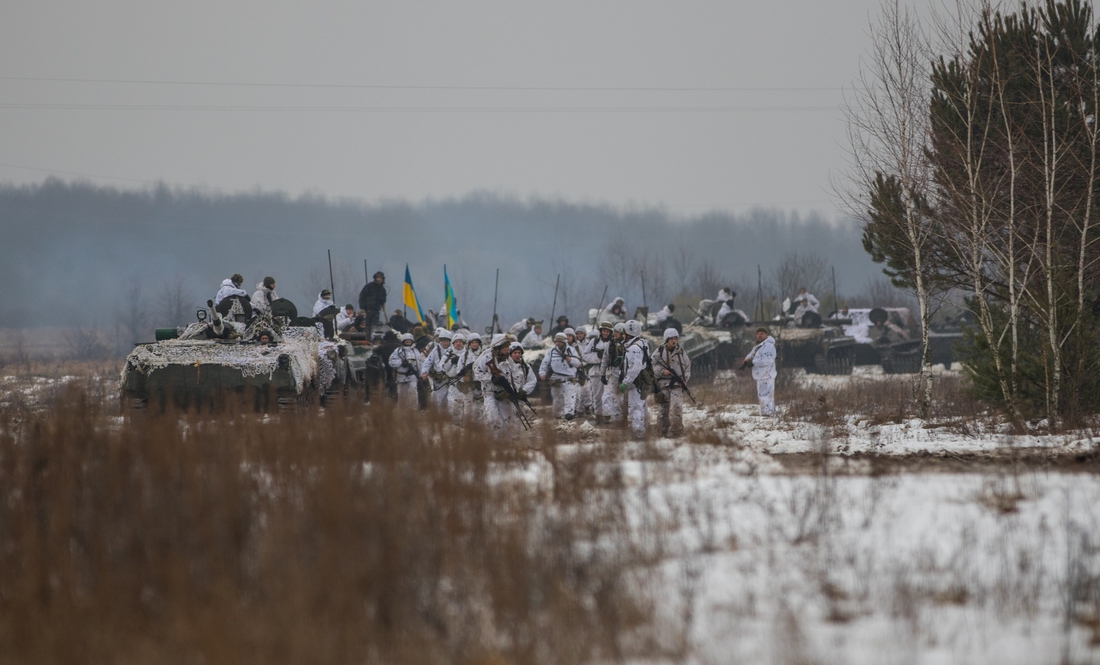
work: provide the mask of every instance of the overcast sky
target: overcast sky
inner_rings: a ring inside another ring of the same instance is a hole
[[[0,181],[36,183],[52,172],[66,179],[82,173],[101,183],[140,186],[144,180],[225,190],[261,189],[366,199],[448,197],[481,190],[625,205],[660,205],[685,216],[716,209],[739,211],[758,205],[835,213],[828,179],[844,166],[843,88],[851,86],[868,45],[867,22],[878,15],[878,0],[675,2],[288,2],[104,0],[96,3],[8,0],[0,27]]]

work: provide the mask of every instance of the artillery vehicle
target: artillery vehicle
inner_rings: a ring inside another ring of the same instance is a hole
[[[342,340],[326,340],[317,326],[299,327],[287,325],[285,317],[257,316],[249,323],[223,320],[215,310],[209,322],[205,310],[199,310],[198,321],[181,328],[158,329],[155,342],[138,344],[128,356],[120,376],[120,392],[124,405],[141,409],[152,403],[162,409],[170,403],[182,408],[213,409],[236,396],[252,403],[254,408],[264,411],[274,405],[285,408],[344,393],[358,381],[348,359],[350,346]]]
[[[811,311],[802,317],[797,326],[783,326],[784,320],[753,322],[742,310],[732,310],[717,328],[714,324],[714,301],[702,299],[697,310],[698,316],[686,329],[699,330],[704,337],[716,340],[722,345],[727,345],[725,355],[730,360],[725,366],[734,366],[756,345],[755,330],[760,326],[768,327],[776,341],[779,366],[785,368],[802,368],[809,373],[836,375],[850,374],[855,363],[856,340],[834,326],[823,326],[820,316]],[[784,311],[793,311],[788,304]]]
[[[855,339],[855,365],[881,365],[885,374],[915,373],[920,371],[923,347],[920,339],[912,336],[913,321],[911,312],[906,308],[888,308],[851,309],[841,313],[847,315],[842,318],[831,318],[824,320],[828,325],[841,328],[845,334]]]

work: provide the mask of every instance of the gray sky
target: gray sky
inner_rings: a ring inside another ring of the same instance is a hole
[[[878,0],[707,2],[327,2],[323,3],[109,0],[93,3],[14,0],[5,4],[0,36],[0,181],[36,182],[52,171],[67,179],[74,173],[117,178],[94,181],[126,186],[127,179],[230,190],[261,188],[367,199],[449,197],[480,190],[626,205],[662,205],[684,216],[715,208],[737,211],[756,205],[834,212],[828,177],[843,168],[845,143],[841,88],[851,86],[868,43],[867,21],[878,14]],[[133,81],[194,82],[201,86]]]

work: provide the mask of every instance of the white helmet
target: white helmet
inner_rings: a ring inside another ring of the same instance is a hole
[[[471,332],[467,337],[468,342],[478,341],[480,343],[482,339],[479,333],[475,332]]]
[[[508,338],[505,334],[498,333],[493,336],[491,343],[491,348],[496,349],[504,345],[509,343],[510,340]]]
[[[579,337],[583,335],[583,336],[587,336],[587,331],[585,327],[578,327],[575,331],[575,336]]]
[[[555,342],[561,341],[562,342],[567,342],[567,336],[565,332],[560,332],[555,334],[554,339]]]
[[[399,338],[402,343],[407,342],[413,342],[415,337],[410,333],[404,333]]]
[[[518,342],[513,342],[510,347],[509,352],[511,353],[517,351],[523,351],[522,345]]]
[[[627,335],[634,337],[640,336],[642,332],[642,326],[640,322],[632,319],[627,321],[624,328]]]
[[[575,336],[575,331],[573,328],[569,327],[570,328],[566,328],[562,331],[564,335],[569,336]]]
[[[623,333],[626,331],[625,325],[621,322],[614,324],[613,330],[614,332],[618,332]]]
[[[437,333],[437,338],[440,339],[453,340],[453,334],[449,331],[445,329],[440,329]]]
[[[456,333],[452,336],[452,343],[461,342],[465,343],[467,339],[467,336],[460,332]]]
[[[671,338],[677,338],[678,340],[679,335],[678,331],[674,328],[669,328],[664,331],[663,336],[665,342]]]

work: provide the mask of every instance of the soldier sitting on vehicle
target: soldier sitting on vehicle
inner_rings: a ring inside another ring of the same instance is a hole
[[[249,296],[241,287],[243,283],[243,277],[238,273],[223,281],[213,302],[214,309],[224,317],[228,317],[240,322],[247,322],[253,317],[253,309]]]
[[[323,289],[320,293],[316,302],[313,307],[313,313],[315,322],[322,324],[326,338],[330,338],[334,337],[336,331],[335,326],[335,321],[338,311],[332,298],[332,292],[328,289]]]
[[[344,332],[354,324],[356,316],[354,306],[349,303],[339,312],[337,313],[336,320],[336,327],[339,332]]]
[[[547,337],[552,338],[558,333],[563,333],[566,329],[571,327],[567,316],[563,315],[556,318],[556,325],[549,330]]]
[[[812,294],[807,291],[806,287],[801,287],[798,295],[794,298],[795,302],[802,303],[804,300],[812,309],[810,310],[816,313],[819,311],[820,303],[818,299]]]
[[[541,331],[541,323],[532,317],[519,321],[511,326],[509,331],[518,341],[522,342],[532,331],[537,322]]]
[[[541,322],[536,322],[533,326],[529,334],[526,335],[521,342],[523,349],[539,349],[544,348],[544,342],[542,334],[543,327]]]
[[[716,316],[716,325],[720,327],[729,328],[742,326],[747,323],[747,319],[744,313],[734,308],[734,299],[730,298],[720,304],[719,310]]]
[[[818,327],[821,323],[821,318],[815,305],[807,298],[803,298],[793,313],[793,320],[795,324],[800,327]]]
[[[269,312],[271,308],[271,303],[280,298],[275,291],[275,278],[268,276],[261,282],[257,284],[257,289],[252,296],[251,301],[254,311],[257,315],[265,312]]]

